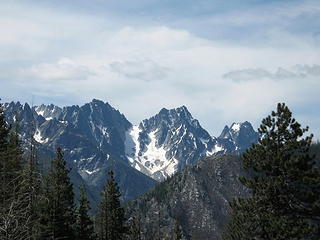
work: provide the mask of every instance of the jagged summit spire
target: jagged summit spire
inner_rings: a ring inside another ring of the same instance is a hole
[[[168,108],[162,108],[159,113],[165,113],[174,111],[179,112],[186,112],[190,114],[189,110],[188,109],[185,105],[182,105],[182,106],[174,108],[166,109]]]
[[[171,118],[185,118],[190,120],[194,119],[193,118],[191,114],[185,105],[179,107],[170,109],[164,108],[162,108],[158,114],[154,116],[160,115],[163,116],[171,116]]]
[[[91,103],[100,104],[105,104],[105,102],[101,101],[103,100],[93,98],[91,102]]]
[[[246,121],[242,122],[232,123],[230,127],[226,126],[225,127],[219,137],[219,139],[224,139],[224,141],[229,141],[231,145],[232,144],[235,145],[236,152],[242,152],[244,151],[253,144],[257,142],[260,136],[259,133],[256,132],[252,126],[250,122]]]

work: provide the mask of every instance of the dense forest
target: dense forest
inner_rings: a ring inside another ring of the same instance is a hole
[[[0,218],[0,239],[6,240],[23,239],[84,239],[113,240],[130,239],[134,240],[147,239],[163,239],[164,234],[160,234],[160,226],[156,226],[147,233],[142,230],[143,223],[139,215],[127,217],[123,204],[120,200],[121,192],[115,180],[113,171],[108,171],[108,178],[102,193],[102,197],[97,212],[92,212],[84,184],[80,186],[80,198],[75,201],[73,185],[69,177],[70,170],[67,166],[62,149],[57,145],[56,155],[45,174],[38,168],[37,150],[31,135],[28,147],[23,146],[19,138],[19,121],[10,126],[6,123],[4,109],[0,106]],[[230,221],[226,226],[222,237],[227,240],[232,239],[320,239],[320,172],[319,168],[320,144],[312,144],[312,135],[304,136],[309,129],[302,127],[292,116],[291,112],[285,104],[279,104],[274,112],[262,121],[259,131],[262,138],[241,156],[243,167],[248,174],[240,178],[240,182],[250,192],[249,197],[240,197],[233,199],[230,203]],[[157,186],[148,194],[153,196],[159,201],[163,201],[170,195],[171,185],[166,181]],[[181,226],[181,219],[177,219],[170,227],[171,236],[164,239],[187,239]]]

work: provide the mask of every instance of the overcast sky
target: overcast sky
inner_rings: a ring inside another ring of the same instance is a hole
[[[0,96],[3,102],[13,101],[32,102],[36,105],[53,103],[62,106],[73,104],[81,105],[95,98],[106,101],[126,115],[129,121],[135,124],[157,113],[162,108],[173,108],[186,105],[194,117],[214,136],[219,135],[223,127],[234,122],[251,121],[255,128],[276,106],[277,102],[285,102],[293,112],[296,119],[304,125],[309,125],[312,133],[320,140],[320,1],[270,0],[130,0],[74,0],[8,1],[0,0]]]

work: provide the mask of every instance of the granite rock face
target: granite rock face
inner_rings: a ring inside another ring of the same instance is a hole
[[[163,237],[170,236],[176,219],[182,227],[185,239],[194,239],[211,240],[221,239],[221,235],[229,217],[229,208],[228,201],[236,197],[244,197],[248,195],[247,191],[239,181],[238,178],[246,174],[242,168],[239,157],[228,155],[217,155],[204,158],[195,164],[188,166],[183,170],[165,181],[159,184],[153,189],[139,198],[129,202],[127,206],[128,218],[135,215],[140,214],[142,228],[144,235],[149,236],[156,235],[155,230],[157,230],[159,225]]]

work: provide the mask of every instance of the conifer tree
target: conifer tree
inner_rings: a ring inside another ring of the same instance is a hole
[[[36,150],[35,145],[32,140],[29,147],[29,155],[27,161],[24,165],[23,172],[23,180],[21,189],[21,193],[23,194],[25,201],[25,208],[29,217],[28,222],[28,231],[25,239],[35,239],[38,234],[38,228],[39,224],[38,219],[39,216],[38,207],[42,196],[41,195],[43,178],[39,171],[37,163]]]
[[[10,167],[9,158],[9,136],[10,130],[5,120],[5,116],[2,104],[0,104],[0,178],[1,176],[0,182],[1,186],[0,193],[0,198],[1,210],[3,210],[9,196],[8,190],[8,186],[10,181],[10,178],[7,174],[11,172],[9,168]]]
[[[40,238],[49,239],[75,239],[75,221],[76,223],[74,200],[73,186],[68,175],[69,175],[70,171],[66,166],[62,151],[60,147],[57,147],[56,158],[52,161],[49,173],[45,181],[43,194],[45,195],[41,202],[40,225]]]
[[[102,200],[99,205],[97,214],[96,214],[94,222],[95,232],[97,235],[99,240],[104,240],[105,238],[105,230],[106,232],[105,225],[105,205],[103,200]]]
[[[183,235],[181,226],[177,220],[175,221],[174,230],[173,228],[174,232],[174,238],[172,239],[177,240],[182,240]]]
[[[292,113],[285,104],[278,104],[277,111],[272,114],[263,120],[259,130],[261,137],[258,144],[252,146],[242,157],[244,168],[248,170],[249,176],[240,178],[240,180],[251,192],[251,197],[244,199],[235,199],[230,204],[232,212],[232,218],[225,231],[224,239],[257,239],[261,240],[268,239],[282,240],[295,239],[320,239],[320,170],[315,166],[313,157],[309,155],[309,149],[312,139],[312,135],[303,138],[304,134],[309,128],[301,128],[301,125],[292,117]]]
[[[133,240],[141,240],[141,225],[140,218],[139,216],[137,217],[133,217],[130,221],[130,223],[128,233],[128,239]]]
[[[93,222],[88,214],[91,208],[90,207],[90,203],[87,197],[85,188],[84,184],[81,184],[80,189],[80,195],[79,206],[77,210],[77,227],[76,225],[77,240],[90,240],[95,239]]]
[[[10,130],[8,142],[8,148],[7,157],[8,159],[7,166],[9,170],[7,174],[11,181],[21,181],[17,179],[21,177],[21,176],[23,165],[23,159],[22,155],[23,153],[21,143],[19,136],[19,123],[17,118],[15,119],[17,119],[14,124],[13,127],[11,125]]]
[[[23,177],[22,170],[22,166],[23,162],[21,145],[18,134],[18,124],[16,123],[13,129],[6,124],[4,111],[2,106],[0,103],[0,186],[0,239],[20,239],[26,236],[29,217],[25,208],[26,204],[26,200],[22,190]]]
[[[34,181],[30,182],[32,176],[33,179],[33,172],[30,168],[30,161],[29,157],[26,162],[21,155],[23,155],[22,144],[19,135],[19,128],[20,126],[18,114],[17,112],[15,115],[15,121],[11,130],[9,141],[9,150],[10,148],[9,157],[10,157],[12,166],[15,166],[16,170],[15,177],[17,180],[15,184],[15,198],[14,202],[16,202],[17,207],[16,211],[20,214],[19,227],[22,234],[23,238],[27,240],[35,238],[34,228],[36,217],[35,208],[36,204],[35,199],[35,189],[38,189],[42,181]],[[33,146],[30,146],[30,152],[34,151],[33,150]]]
[[[124,224],[125,219],[124,216],[124,210],[121,206],[120,199],[121,194],[118,186],[114,178],[113,170],[109,170],[109,176],[103,194],[103,199],[101,203],[99,212],[100,220],[100,227],[99,234],[100,239],[107,240],[119,240],[123,239],[126,231]]]

